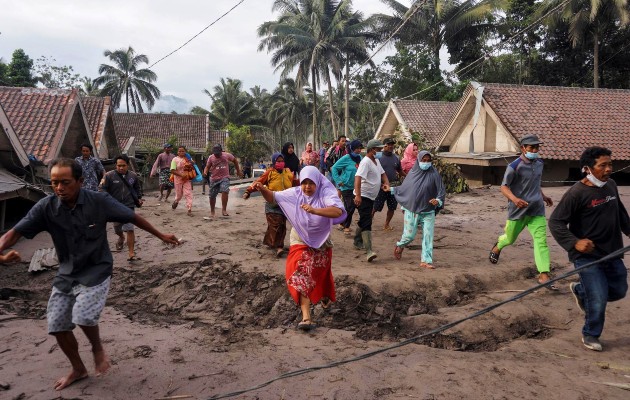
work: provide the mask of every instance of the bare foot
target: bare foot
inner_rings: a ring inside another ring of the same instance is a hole
[[[97,376],[105,375],[111,366],[111,363],[109,358],[103,350],[99,351],[93,353],[94,357],[96,377]]]
[[[424,262],[421,262],[420,267],[428,269],[435,269],[435,268],[432,264]]]
[[[229,215],[227,211],[223,211],[222,214],[223,217],[229,217]]]
[[[77,381],[87,378],[88,374],[87,370],[77,371],[73,369],[68,375],[61,378],[56,381],[53,388],[57,391],[59,391]]]

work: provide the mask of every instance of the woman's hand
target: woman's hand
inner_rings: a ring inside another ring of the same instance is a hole
[[[429,200],[429,203],[434,206],[438,206],[439,205],[439,201],[436,199],[433,199]]]
[[[301,207],[304,210],[308,213],[312,214],[316,214],[316,211],[317,209],[308,204],[302,204]]]
[[[242,197],[245,201],[246,200],[250,197],[250,193],[249,192],[245,192]]]

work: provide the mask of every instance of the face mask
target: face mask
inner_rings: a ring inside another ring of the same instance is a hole
[[[538,153],[532,152],[526,152],[525,155],[526,158],[530,160],[534,160],[538,158],[539,157]]]
[[[429,169],[432,165],[432,163],[430,162],[419,162],[419,165],[420,169],[425,171]]]
[[[276,170],[281,170],[285,168],[285,162],[283,161],[278,161],[274,163]]]
[[[607,182],[602,181],[595,177],[590,170],[585,167],[584,170],[588,173],[586,177],[592,184],[599,188],[603,187]]]

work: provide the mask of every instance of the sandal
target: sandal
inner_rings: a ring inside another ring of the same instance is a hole
[[[383,228],[383,231],[392,231],[395,229],[391,226],[387,226]]]
[[[404,248],[405,247],[395,246],[394,252],[394,256],[396,260],[400,260],[401,259]]]
[[[554,283],[548,284],[546,283],[549,282],[549,279],[545,280],[546,281],[541,281],[541,275],[540,273],[537,279],[537,282],[542,285],[545,284],[546,284],[545,288],[552,291],[558,291],[559,289]]]
[[[177,207],[178,205],[178,202],[176,201],[174,201],[171,206],[174,211]]]
[[[284,248],[280,248],[276,250],[276,256],[277,258],[281,258],[285,253],[285,252]]]
[[[489,259],[491,263],[496,264],[498,263],[500,255],[500,251],[498,252],[494,252],[494,247],[497,247],[498,243],[499,242],[495,243],[491,250],[489,254]]]
[[[421,262],[420,265],[420,267],[428,269],[435,269],[435,267],[431,264],[425,262]]]
[[[330,299],[328,298],[323,298],[321,301],[321,305],[323,309],[328,309],[331,303],[332,303]]]
[[[299,323],[298,324],[297,328],[303,331],[307,332],[315,328],[316,326],[317,325],[310,320],[308,319],[305,320],[303,320]]]
[[[353,235],[352,234],[352,230],[349,228],[343,228],[342,230],[344,234],[344,235],[349,236]]]

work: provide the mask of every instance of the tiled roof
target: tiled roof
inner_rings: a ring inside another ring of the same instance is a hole
[[[77,101],[78,95],[76,90],[68,90],[28,88],[0,87],[0,101],[26,152],[33,155],[38,159],[46,162],[56,156],[68,122],[71,117]]]
[[[421,133],[425,139],[428,147],[433,147],[438,144],[442,133],[452,116],[456,111],[458,106],[458,102],[423,101],[415,100],[392,100],[408,129],[412,131]]]
[[[211,145],[220,144],[225,151],[226,148],[226,140],[228,132],[223,130],[210,130],[209,137],[209,145]]]
[[[528,134],[537,134],[544,143],[541,147],[541,155],[548,159],[577,160],[584,149],[590,146],[603,146],[612,150],[614,159],[630,159],[630,90],[599,89],[495,84],[482,84],[484,87],[483,98],[515,138],[519,139]]]
[[[95,147],[95,154],[98,154],[100,149],[107,120],[108,113],[110,112],[111,98],[110,96],[102,97],[91,96],[81,98],[90,130],[91,131]]]
[[[114,113],[113,117],[116,134],[121,148],[123,148],[122,143],[134,135],[136,151],[140,151],[147,146],[151,147],[160,146],[173,136],[177,136],[179,144],[198,151],[206,148],[206,143],[209,126],[207,115],[165,114],[130,113]]]

